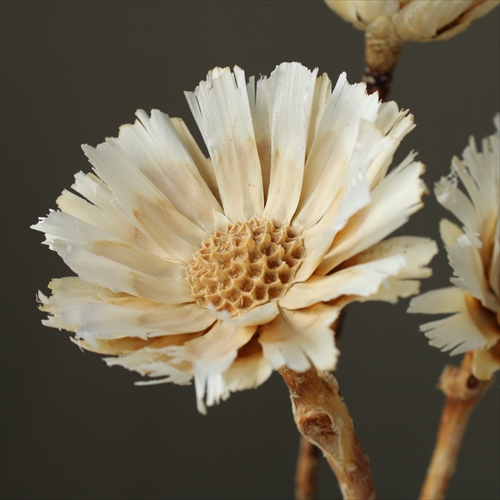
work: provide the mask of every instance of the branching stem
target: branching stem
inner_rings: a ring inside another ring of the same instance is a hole
[[[313,368],[303,373],[295,372],[284,366],[279,371],[288,387],[291,398],[295,422],[300,433],[321,450],[337,478],[345,500],[367,500],[376,498],[375,490],[368,458],[364,453],[354,431],[353,423],[338,387],[335,377],[330,372],[318,372]]]
[[[440,378],[438,388],[446,395],[446,399],[441,417],[437,439],[429,468],[420,495],[420,500],[439,500],[444,499],[449,482],[454,472],[459,453],[470,415],[478,402],[492,384],[492,380],[484,382],[475,378],[471,371],[472,361],[472,352],[468,352],[465,356],[460,367],[450,365],[446,366]]]

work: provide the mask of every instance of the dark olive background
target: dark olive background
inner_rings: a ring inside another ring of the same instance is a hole
[[[240,65],[250,75],[269,74],[279,62],[295,60],[327,72],[333,80],[344,70],[352,83],[359,79],[363,63],[363,34],[338,18],[320,1],[294,1],[45,2],[3,1],[2,13],[2,497],[6,499],[252,499],[291,498],[298,435],[293,422],[287,390],[277,374],[257,390],[238,393],[203,416],[196,411],[194,388],[169,385],[136,388],[132,383],[141,377],[120,368],[109,369],[96,354],[82,352],[68,340],[68,333],[42,327],[34,296],[50,279],[71,274],[57,255],[41,245],[42,235],[27,228],[54,207],[56,197],[72,183],[74,173],[91,169],[79,147],[81,143],[97,144],[134,119],[136,108],[156,108],[185,119],[192,130],[196,129],[182,92],[193,89],[213,66]],[[434,385],[449,356],[429,346],[417,326],[428,318],[406,314],[407,300],[395,306],[376,303],[353,306],[346,318],[338,377],[362,444],[371,459],[380,499],[416,498],[432,449],[443,398]],[[429,186],[448,172],[451,157],[462,152],[471,133],[480,138],[493,132],[492,116],[499,108],[499,12],[498,8],[449,42],[406,45],[397,71],[391,97],[413,113],[418,127],[403,141],[397,156],[398,162],[413,148],[428,168],[424,178]],[[449,492],[451,499],[493,499],[499,497],[499,398],[497,381],[474,413]],[[447,213],[428,195],[425,207],[398,233],[437,237],[438,220]],[[447,285],[451,272],[442,249],[433,262],[434,277],[423,284],[423,290]],[[342,498],[335,480],[324,462],[319,479],[319,498]]]

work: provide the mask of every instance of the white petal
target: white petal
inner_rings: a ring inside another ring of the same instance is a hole
[[[308,156],[316,135],[318,127],[329,99],[332,92],[332,84],[326,73],[323,73],[316,81],[314,92],[308,136],[306,152],[306,159]]]
[[[487,347],[487,341],[468,314],[456,314],[441,320],[431,322],[421,325],[420,330],[424,332],[426,337],[430,339],[429,345],[439,348],[443,351],[447,351],[451,350],[451,355],[461,354],[473,350]]]
[[[285,365],[291,369],[300,372],[308,370],[313,365],[319,370],[332,370],[336,367],[337,358],[339,353],[334,343],[334,334],[330,327],[337,318],[339,313],[337,309],[321,304],[317,304],[309,308],[296,311],[281,310],[281,314],[272,322],[261,327],[258,339],[263,349],[264,356],[276,370]]]
[[[263,355],[262,348],[256,340],[252,339],[250,342],[238,351],[238,356],[233,363],[224,374],[224,379],[229,390],[233,392],[258,387],[267,380],[272,373],[273,368]]]
[[[232,74],[229,68],[217,68],[207,75],[207,81],[200,83],[194,93],[186,93],[186,97],[209,151],[213,164],[225,213],[230,220],[244,220],[254,216],[261,216],[263,209],[263,196],[262,177],[253,128],[244,72],[236,66]]]
[[[165,259],[123,241],[106,232],[63,212],[51,212],[47,217],[31,228],[45,232],[47,236],[47,244],[54,250],[54,243],[58,243],[58,248],[63,248],[68,245],[82,248],[90,252],[103,257],[150,276],[165,279],[185,280],[185,266],[179,262]]]
[[[123,152],[115,141],[111,140],[102,144],[95,149],[86,145],[82,147],[99,176],[107,183],[127,216],[132,219],[166,251],[174,258],[187,262],[191,260],[192,255],[198,248],[201,241],[207,237],[207,233],[176,210],[170,202],[133,164]]]
[[[98,256],[80,248],[53,242],[53,247],[71,269],[83,280],[108,288],[117,293],[123,292],[133,295],[171,304],[176,304],[195,301],[191,295],[190,289],[185,280],[166,280],[155,278],[133,270],[123,265],[103,257]]]
[[[222,399],[226,399],[229,395],[229,390],[224,381],[223,374],[236,358],[238,349],[247,343],[256,331],[257,327],[244,327],[219,320],[208,333],[199,338],[178,347],[171,348],[170,352],[175,362],[188,361],[193,365],[198,408],[201,413],[206,413],[204,401],[206,393],[206,402],[208,406],[218,402]]]
[[[432,240],[426,238],[407,236],[402,236],[388,239],[377,244],[346,262],[346,266],[356,265],[398,255],[405,257],[406,264],[397,274],[388,278],[375,294],[368,296],[365,300],[378,300],[396,303],[399,298],[405,298],[418,293],[420,284],[417,278],[425,278],[432,275],[432,270],[426,266],[438,251],[437,244]],[[359,297],[358,301],[365,301]]]
[[[302,264],[297,273],[295,280],[300,282],[309,278],[323,260],[330,247],[336,235],[347,223],[351,216],[370,203],[371,199],[368,182],[363,174],[359,173],[354,178],[344,194],[336,198],[321,220],[311,228],[306,230],[303,234],[306,255]]]
[[[262,82],[258,91],[265,86],[269,108],[269,112],[271,143],[271,158],[270,181],[264,216],[283,222],[290,222],[300,198],[304,169],[307,141],[317,70],[311,71],[297,63],[284,63],[277,67],[270,77]]]
[[[184,335],[178,335],[161,338],[145,347],[134,352],[119,357],[105,358],[104,361],[110,366],[120,366],[139,373],[144,376],[155,377],[167,377],[160,380],[151,381],[154,383],[172,382],[181,385],[189,384],[193,376],[192,367],[188,364],[176,364],[168,353],[172,346],[177,346],[182,344],[199,336],[199,334],[188,334]],[[137,385],[145,385],[145,382],[136,382]]]
[[[308,156],[305,168],[302,194],[297,213],[294,218],[294,223],[303,227],[309,227],[315,224],[322,216],[336,194],[339,185],[352,154],[358,133],[358,129],[361,117],[374,122],[380,104],[376,95],[367,96],[365,84],[348,85],[344,72],[340,77],[322,116],[316,135],[315,141]]]
[[[294,284],[280,302],[281,306],[288,309],[300,309],[319,302],[325,302],[344,295],[358,295],[366,297],[376,293],[379,288],[388,277],[397,275],[400,270],[406,265],[406,260],[401,254],[388,258],[353,266],[323,277],[313,275],[307,282]]]
[[[432,290],[411,299],[407,313],[439,314],[463,312],[467,312],[467,308],[463,298],[463,291],[456,287],[441,288],[443,289]]]
[[[142,110],[138,110],[136,114],[140,121],[132,125],[125,125],[121,127],[119,137],[110,141],[116,142],[128,158],[157,189],[161,191],[177,210],[186,217],[209,232],[213,231],[211,214],[212,210],[223,211],[205,182],[194,162],[178,136],[169,116],[155,109],[151,113],[151,118]]]
[[[247,87],[248,96],[256,143],[261,169],[264,199],[264,203],[267,202],[267,198],[270,180],[271,160],[271,137],[268,96],[265,84],[267,76],[264,76],[255,83],[255,76],[250,77]]]
[[[183,120],[179,118],[170,118],[171,122],[178,136],[194,162],[205,182],[219,203],[221,200],[213,166],[211,160],[205,157]]]
[[[381,240],[405,223],[410,215],[422,207],[421,198],[426,187],[419,178],[424,169],[423,163],[412,162],[413,155],[409,155],[405,161],[388,175],[372,192],[372,202],[354,215],[346,226],[333,241],[332,247],[317,270],[317,274],[325,274],[350,257],[368,248]]]
[[[233,325],[246,326],[258,326],[267,323],[276,317],[279,313],[278,303],[275,299],[256,307],[247,312],[231,317],[229,315],[226,310],[220,311],[216,311],[214,307],[210,308],[211,304],[209,304],[208,314],[214,315],[214,322],[216,318],[222,320]]]
[[[451,282],[462,289],[467,290],[475,297],[480,300],[482,304],[493,312],[496,312],[498,308],[498,300],[490,290],[481,258],[478,248],[472,245],[463,246],[458,243],[455,245],[446,247],[450,264],[454,270],[455,277],[451,278]]]

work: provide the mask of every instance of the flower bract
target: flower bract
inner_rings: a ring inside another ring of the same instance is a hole
[[[418,279],[431,274],[426,265],[437,251],[433,240],[402,236],[382,241],[421,207],[423,165],[411,154],[388,174],[393,155],[403,137],[413,128],[413,117],[392,102],[382,104],[376,95],[367,95],[365,84],[349,85],[343,73],[332,91],[330,79],[295,63],[283,63],[268,77],[246,81],[243,69],[215,68],[187,98],[209,154],[207,159],[182,121],[155,110],[149,115],[140,109],[135,124],[122,126],[118,138],[110,138],[96,147],[82,146],[95,172],[76,174],[73,193],[65,190],[57,201],[58,208],[33,227],[46,233],[46,242],[78,276],[52,280],[50,298],[40,294],[41,308],[50,314],[45,325],[76,333],[74,340],[85,349],[109,355],[106,363],[125,367],[158,382],[194,383],[200,412],[236,391],[259,386],[277,369],[285,365],[295,371],[335,369],[338,353],[331,328],[343,307],[351,301],[382,300],[391,302],[418,292]]]
[[[435,192],[438,201],[462,223],[462,228],[447,219],[441,220],[440,231],[454,275],[451,282],[456,286],[430,291],[411,300],[409,313],[454,314],[444,319],[424,324],[421,328],[430,340],[430,344],[446,351],[451,350],[451,355],[473,351],[473,373],[479,380],[489,380],[500,367],[500,224],[499,220],[500,180],[500,114],[494,119],[497,130],[495,134],[482,140],[482,151],[478,151],[475,141],[471,138],[470,143],[463,153],[463,159],[453,158],[450,176],[442,178],[436,185]],[[459,188],[459,182],[464,186],[465,192]]]
[[[472,21],[485,15],[500,4],[500,0],[325,0],[328,6],[341,17],[358,28],[378,38],[400,42],[417,41],[423,42],[448,39],[465,30]]]

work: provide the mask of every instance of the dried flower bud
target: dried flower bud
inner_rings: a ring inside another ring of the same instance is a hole
[[[500,0],[364,0],[325,0],[328,6],[341,17],[358,28],[378,38],[399,42],[416,41],[423,42],[448,39],[465,30],[472,21],[485,15],[499,4]]]

